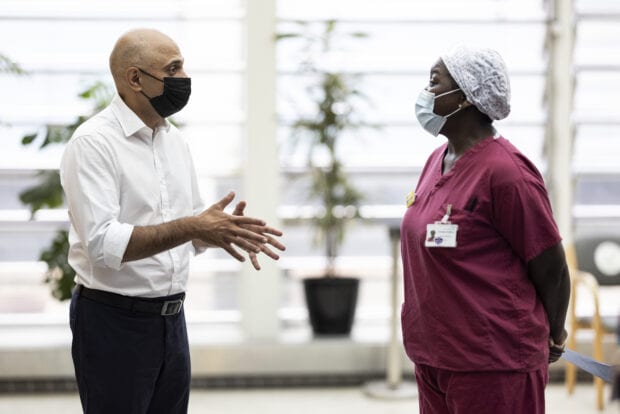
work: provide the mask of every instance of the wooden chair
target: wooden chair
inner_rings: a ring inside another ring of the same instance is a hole
[[[597,264],[596,256],[601,244],[617,238],[615,237],[598,237],[578,240],[574,247],[567,247],[567,262],[570,268],[571,280],[571,302],[569,308],[569,336],[567,342],[567,348],[575,349],[577,332],[585,329],[592,330],[594,334],[593,343],[593,357],[598,360],[604,360],[603,349],[603,337],[607,334],[613,334],[617,332],[618,326],[618,317],[617,312],[610,314],[603,312],[601,290],[607,290],[607,299],[612,299],[617,304],[620,300],[620,269],[615,274],[603,273]],[[574,392],[577,373],[577,367],[567,362],[566,367],[565,382],[569,395]],[[604,380],[594,376],[594,382],[596,393],[596,404],[599,411],[604,409]],[[580,301],[590,301],[592,305],[590,314],[585,315],[578,311]],[[583,293],[590,298],[582,298]],[[609,286],[613,286],[611,291]]]

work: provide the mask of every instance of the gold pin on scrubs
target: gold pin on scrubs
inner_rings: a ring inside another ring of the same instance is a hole
[[[413,190],[410,192],[409,192],[406,198],[406,202],[407,208],[414,204],[415,200],[415,191]]]

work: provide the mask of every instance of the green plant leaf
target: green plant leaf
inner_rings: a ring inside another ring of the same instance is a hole
[[[60,177],[58,171],[44,171],[39,174],[39,183],[20,192],[19,198],[22,203],[30,206],[31,214],[32,214],[44,207],[55,208],[62,206],[64,201],[64,196],[60,181]]]
[[[26,136],[22,137],[22,142],[21,140],[22,145],[28,145],[32,143],[38,136],[40,134],[36,133],[32,133],[34,134],[24,135]]]
[[[326,21],[325,33],[328,34],[333,33],[335,29],[336,24],[336,20],[331,19]]]
[[[302,34],[296,33],[280,33],[275,35],[275,39],[276,41],[279,40],[291,38],[299,38],[303,36]]]
[[[6,56],[0,54],[0,72],[5,72],[22,75],[26,73],[21,67],[21,66]]]
[[[56,235],[49,247],[42,251],[39,259],[47,264],[48,270],[45,280],[45,282],[51,285],[52,291],[52,295],[59,300],[63,301],[71,298],[71,293],[75,284],[74,280],[75,272],[68,262],[69,243],[68,238],[68,232],[64,230],[60,230]]]

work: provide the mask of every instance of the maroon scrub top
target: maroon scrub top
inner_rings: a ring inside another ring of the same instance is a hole
[[[403,341],[408,355],[415,363],[455,371],[491,371],[504,370],[531,371],[547,364],[549,327],[545,311],[527,274],[527,262],[561,241],[541,175],[532,163],[504,138],[489,137],[471,148],[459,158],[451,170],[442,176],[442,163],[447,143],[436,149],[426,163],[415,191],[415,201],[406,211],[401,227],[405,301],[402,310]],[[446,213],[448,203],[452,205],[450,221],[458,226],[456,248],[425,247],[426,226],[441,220]]]

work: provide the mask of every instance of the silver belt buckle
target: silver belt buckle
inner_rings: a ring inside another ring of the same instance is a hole
[[[177,300],[165,301],[163,304],[161,314],[163,316],[167,316],[174,315],[179,313],[182,307],[183,303],[183,299],[179,299]]]

